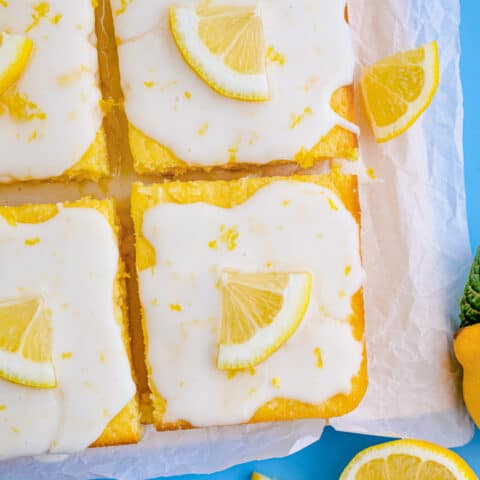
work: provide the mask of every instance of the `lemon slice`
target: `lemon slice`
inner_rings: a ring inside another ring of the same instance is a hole
[[[406,440],[400,440],[368,448],[356,455],[340,476],[340,480],[469,480],[477,480],[477,477],[464,460],[452,451],[424,441]]]
[[[240,6],[224,5],[210,6],[203,3],[197,6],[172,6],[170,10],[170,25],[176,43],[185,60],[190,66],[209,86],[222,95],[232,98],[249,101],[265,101],[270,97],[265,64],[266,53],[262,21],[256,6]]]
[[[369,118],[377,142],[384,142],[399,135],[410,127],[429,106],[438,87],[439,81],[439,63],[437,42],[432,42],[417,49],[400,53],[386,58],[363,70],[361,81],[361,89],[367,114]]]
[[[262,474],[257,472],[253,472],[250,480],[271,480],[271,478],[266,476]]]
[[[222,301],[222,320],[217,361],[217,368],[224,370],[236,370],[255,366],[277,350],[296,330],[303,318],[309,304],[312,279],[310,273],[271,272],[265,273],[243,273],[232,271],[224,271],[221,279]]]
[[[56,386],[56,380],[54,368],[51,358],[52,346],[51,331],[49,311],[45,309],[41,298],[36,296],[0,301],[0,377],[6,380],[23,385],[42,388],[52,388]]]
[[[33,48],[33,42],[28,37],[3,33],[0,36],[0,96],[14,83],[19,79],[26,67]]]

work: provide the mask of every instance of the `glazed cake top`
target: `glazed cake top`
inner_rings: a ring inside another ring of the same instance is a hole
[[[188,203],[188,185],[139,187],[139,193],[158,199],[157,205],[147,207],[143,214],[143,223],[138,250],[140,293],[146,317],[148,363],[155,388],[166,401],[165,422],[187,421],[196,427],[247,422],[257,409],[271,399],[280,397],[318,404],[339,393],[350,394],[352,378],[359,372],[362,363],[363,341],[355,333],[350,321],[352,296],[360,289],[363,278],[360,256],[359,227],[355,219],[331,190],[317,184],[292,180],[282,180],[265,185],[244,202],[223,208],[239,196],[240,182],[230,189],[219,187],[217,194],[209,192],[210,205],[197,198],[196,203]],[[307,312],[298,329],[286,344],[256,367],[254,372],[238,372],[234,375],[217,369],[215,362],[221,315],[221,295],[217,285],[223,269],[251,272],[266,271],[309,271],[313,278],[311,297]],[[320,368],[317,352],[321,352],[322,363]],[[137,196],[134,192],[133,207],[135,211]],[[172,187],[172,196],[163,193]]]
[[[52,356],[57,382],[56,388],[35,388],[23,386],[0,379],[0,431],[1,455],[6,457],[39,454],[48,452],[67,453],[83,450],[98,438],[110,421],[135,396],[135,386],[132,380],[128,358],[122,338],[121,328],[113,304],[115,279],[117,274],[119,257],[116,239],[108,220],[95,208],[65,208],[58,204],[58,213],[42,223],[16,223],[7,209],[0,210],[0,259],[0,303],[39,295],[50,313],[52,337]],[[43,206],[35,215],[41,218]]]
[[[293,3],[289,0],[263,0],[259,5],[270,60],[266,60],[272,99],[265,102],[243,102],[226,98],[212,90],[185,62],[174,41],[169,25],[169,9],[173,2],[169,0],[150,1],[146,0],[112,0],[112,6],[119,45],[120,67],[127,114],[131,124],[148,136],[169,148],[174,155],[189,164],[207,166],[239,162],[262,164],[275,160],[292,159],[301,151],[311,149],[333,127],[338,124],[356,132],[356,127],[339,117],[330,107],[330,99],[334,90],[353,83],[354,57],[350,31],[344,16],[345,0],[305,0]],[[234,2],[251,5],[252,1]]]
[[[98,85],[98,68],[94,16],[91,0],[66,1],[62,0],[37,1],[27,0],[0,1],[0,31],[28,36],[34,43],[34,49],[29,62],[19,81],[0,98],[0,182],[28,179],[38,179],[59,176],[80,160],[94,141],[97,133],[101,129],[102,115],[99,104],[101,97]]]

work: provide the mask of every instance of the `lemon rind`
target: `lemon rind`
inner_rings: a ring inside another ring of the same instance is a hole
[[[0,96],[14,83],[18,80],[25,69],[28,63],[33,47],[33,41],[27,37],[25,37],[18,35],[3,33],[1,36],[2,40],[0,49],[9,48],[15,49],[11,54],[11,58],[6,67],[3,71],[0,71]]]
[[[17,352],[13,353],[0,350],[0,373],[0,377],[13,383],[26,386],[41,388],[54,388],[57,384],[54,367],[51,362],[34,362],[24,358]],[[5,368],[8,364],[11,368]]]

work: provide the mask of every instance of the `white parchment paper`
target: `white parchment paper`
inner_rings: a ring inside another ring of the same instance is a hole
[[[380,180],[361,187],[363,218],[363,254],[367,280],[365,289],[367,340],[370,384],[365,399],[357,410],[348,416],[330,421],[335,428],[347,431],[429,439],[447,446],[459,445],[469,441],[474,432],[462,403],[459,388],[459,370],[453,359],[450,342],[457,323],[457,305],[471,260],[465,205],[462,141],[462,95],[459,77],[459,0],[350,0],[350,21],[360,65],[371,63],[380,57],[436,39],[439,43],[442,69],[440,87],[432,105],[420,121],[404,135],[382,146],[373,142],[359,104],[359,122],[362,130],[361,153],[366,164],[373,167]],[[116,478],[130,480],[189,473],[213,472],[240,462],[290,454],[320,438],[324,424],[321,420],[291,422],[158,433],[149,428],[140,444],[114,448],[90,449],[84,453],[63,458],[19,459],[0,463],[0,478],[7,480]]]

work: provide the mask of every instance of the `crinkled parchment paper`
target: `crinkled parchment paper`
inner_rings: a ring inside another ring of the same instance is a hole
[[[462,95],[459,77],[458,0],[350,0],[350,21],[360,65],[368,64],[385,55],[435,39],[439,42],[442,69],[440,88],[432,105],[420,121],[404,135],[380,147],[373,142],[359,105],[359,121],[362,129],[361,152],[366,164],[373,167],[379,180],[361,187],[363,214],[363,254],[367,279],[365,287],[367,338],[370,383],[365,399],[354,413],[330,423],[337,429],[355,432],[424,438],[450,446],[466,443],[474,433],[459,394],[459,370],[453,359],[451,347],[452,334],[457,325],[457,304],[471,259],[465,208],[462,141]],[[140,445],[89,450],[81,454],[63,458],[25,459],[7,461],[0,464],[0,479],[81,479],[105,477],[127,480],[174,474],[211,472],[245,461],[289,454],[320,438],[324,423],[320,421],[299,421],[282,423],[206,429],[181,432],[157,433],[148,428]]]

